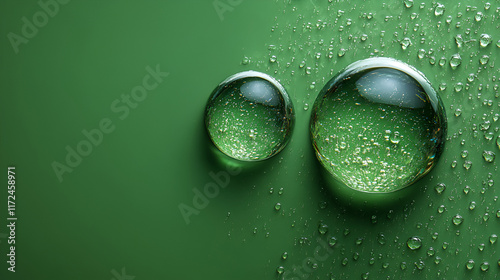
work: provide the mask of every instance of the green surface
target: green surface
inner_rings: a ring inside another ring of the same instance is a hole
[[[417,1],[409,8],[411,1],[225,1],[171,1],[68,1],[43,22],[42,7],[35,1],[6,1],[0,10],[0,99],[0,162],[7,182],[7,166],[16,166],[16,273],[7,271],[7,201],[7,183],[0,192],[0,279],[129,279],[200,279],[347,279],[359,279],[365,274],[371,279],[498,279],[499,243],[492,234],[500,235],[498,158],[489,163],[483,159],[483,150],[500,153],[497,143],[499,134],[498,49],[499,3],[493,0],[488,10],[483,2],[440,2],[446,6],[442,15],[435,15],[436,3]],[[373,56],[392,57],[414,66],[426,76],[442,98],[448,117],[448,134],[443,154],[433,171],[412,186],[412,192],[381,209],[362,209],[362,198],[330,193],[309,141],[309,109],[323,85],[351,62]],[[281,81],[296,108],[296,123],[290,143],[279,155],[255,165],[242,165],[213,153],[203,125],[203,113],[209,95],[222,79],[244,70],[262,71]],[[449,63],[453,54],[460,53],[462,63],[453,70]],[[412,251],[406,241],[417,236],[423,245]],[[480,46],[481,33],[491,35],[491,43],[485,47]],[[36,33],[23,19],[32,22],[34,15],[39,26]],[[452,220],[458,213],[464,221],[456,226]],[[481,272],[482,263],[489,262],[489,270]],[[475,261],[472,270],[466,269],[469,259]],[[19,42],[17,52],[9,40]],[[73,153],[89,154],[80,158]],[[282,275],[276,272],[283,265]]]

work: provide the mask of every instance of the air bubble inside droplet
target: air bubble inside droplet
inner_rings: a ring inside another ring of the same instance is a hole
[[[408,186],[426,174],[435,164],[441,152],[446,128],[443,107],[436,93],[422,74],[407,65],[393,59],[383,58],[372,58],[354,63],[327,83],[314,103],[310,126],[312,140],[318,159],[326,170],[336,179],[352,189],[367,192],[391,192]]]
[[[253,71],[247,71],[232,76],[225,80],[214,90],[207,103],[205,114],[205,125],[211,140],[220,151],[233,158],[244,161],[253,161],[266,159],[280,152],[286,145],[290,138],[294,120],[294,114],[292,102],[283,87],[273,78],[265,74]]]

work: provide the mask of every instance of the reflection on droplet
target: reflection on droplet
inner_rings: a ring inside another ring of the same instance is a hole
[[[215,146],[226,155],[239,160],[248,161],[264,160],[280,152],[287,144],[291,135],[294,119],[294,112],[292,103],[283,87],[274,79],[268,75],[253,71],[247,71],[232,76],[225,80],[214,90],[207,103],[205,114],[205,124],[210,137]]]
[[[391,192],[409,185],[426,174],[434,165],[441,152],[446,126],[443,107],[437,95],[423,75],[407,65],[395,60],[386,58],[373,58],[354,63],[327,83],[317,98],[313,108],[310,127],[313,144],[319,161],[335,178],[351,188],[365,192]]]

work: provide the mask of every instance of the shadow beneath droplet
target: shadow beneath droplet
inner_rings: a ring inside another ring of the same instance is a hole
[[[312,144],[311,140],[309,140],[311,143],[310,148],[314,158],[315,166],[313,176],[319,177],[319,187],[325,187],[323,191],[331,196],[335,206],[341,212],[347,214],[355,214],[348,216],[355,217],[365,217],[368,215],[377,215],[381,213],[388,213],[391,211],[402,211],[412,201],[418,199],[423,196],[423,192],[418,184],[409,186],[403,189],[389,193],[368,193],[355,190],[350,188],[343,183],[337,180],[324,168],[316,157],[316,153]]]

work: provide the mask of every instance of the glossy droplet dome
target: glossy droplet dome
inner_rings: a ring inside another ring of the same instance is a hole
[[[211,140],[218,149],[225,154],[235,159],[245,161],[255,161],[267,159],[277,154],[285,147],[289,140],[292,132],[294,120],[294,112],[292,103],[287,93],[280,83],[268,75],[254,71],[245,71],[232,76],[224,81],[214,90],[207,103],[205,114],[205,125]]]
[[[310,125],[311,140],[318,159],[326,170],[338,181],[352,189],[370,193],[387,193],[401,189],[413,183],[430,171],[437,161],[442,151],[446,129],[445,115],[442,103],[434,90],[423,74],[402,62],[388,58],[371,58],[353,63],[327,83],[318,96],[313,107]]]

